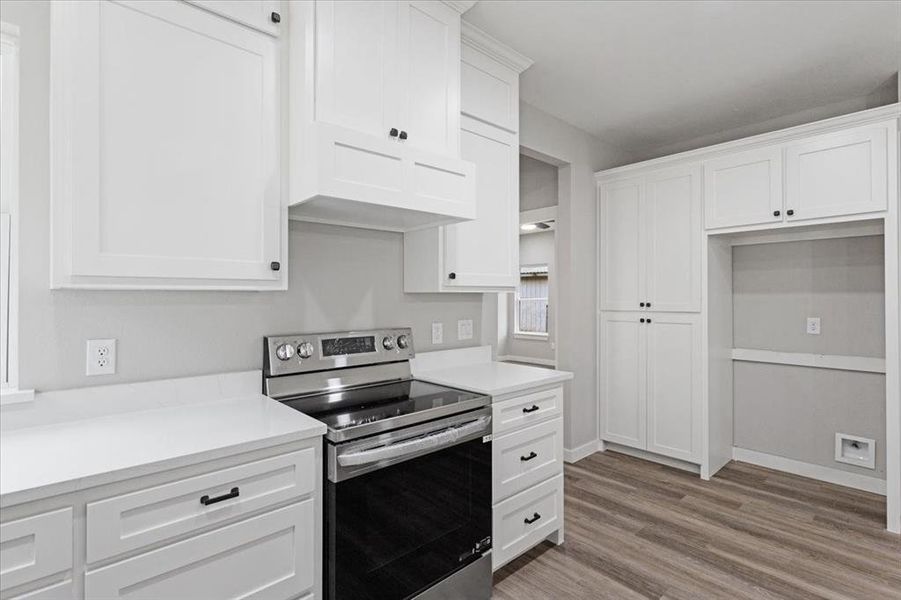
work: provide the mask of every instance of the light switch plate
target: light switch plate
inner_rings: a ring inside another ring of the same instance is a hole
[[[470,318],[465,320],[457,320],[457,340],[468,340],[472,339],[473,335],[473,322]]]
[[[814,335],[818,335],[821,333],[820,318],[818,317],[808,317],[807,319],[806,330],[807,334]]]
[[[432,326],[432,344],[443,344],[443,322],[433,322],[431,328]]]
[[[90,376],[115,374],[116,370],[116,339],[95,339],[86,341],[86,375]]]

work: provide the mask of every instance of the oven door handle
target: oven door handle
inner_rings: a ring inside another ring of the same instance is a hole
[[[385,445],[370,449],[342,454],[337,456],[338,464],[343,467],[365,465],[385,460],[398,458],[420,452],[424,450],[436,449],[453,445],[463,438],[480,431],[488,433],[487,428],[490,422],[491,416],[484,416],[462,425],[457,425],[423,436],[400,442]]]

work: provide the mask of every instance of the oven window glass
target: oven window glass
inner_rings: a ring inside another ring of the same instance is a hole
[[[476,544],[491,535],[491,443],[477,439],[337,483],[326,481],[325,586],[331,600],[398,600],[413,596],[478,558],[472,552]]]

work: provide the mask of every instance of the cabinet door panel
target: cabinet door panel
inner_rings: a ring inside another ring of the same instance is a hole
[[[600,303],[603,310],[638,310],[640,301],[645,301],[645,246],[641,215],[642,182],[639,178],[625,181],[601,185],[599,220],[601,259]]]
[[[648,315],[652,322],[645,325],[647,339],[647,450],[687,461],[697,460],[700,456],[700,404],[701,398],[700,341],[698,319],[695,315],[652,314]]]
[[[699,179],[697,169],[693,167],[658,174],[648,177],[646,185],[647,261],[647,296],[644,300],[651,303],[653,310],[690,312],[700,310],[700,243],[702,234],[700,222],[700,200]]]
[[[889,128],[894,134],[894,126],[886,124],[823,135],[789,146],[786,152],[786,209],[792,209],[794,214],[786,217],[789,221],[881,211],[887,208],[887,144]]]
[[[399,55],[398,72],[401,78],[398,88],[407,92],[401,103],[400,128],[409,134],[405,144],[428,151],[455,157],[459,156],[460,130],[460,15],[440,2],[397,2],[399,11]]]
[[[440,275],[447,287],[479,286],[484,287],[515,287],[517,280],[518,248],[518,157],[519,149],[515,135],[466,118],[461,136],[462,158],[476,164],[476,220],[445,226],[444,236],[445,272]],[[455,272],[455,279],[447,279],[450,272]]]
[[[72,238],[71,274],[75,276],[276,281],[279,277],[269,262],[279,260],[281,223],[278,128],[279,105],[277,40],[188,4],[173,2],[102,2],[94,3],[54,3],[54,81],[59,84],[53,100],[59,121],[54,131],[54,153],[58,160],[53,211],[68,215],[61,230],[54,230],[55,243]]]
[[[778,222],[782,221],[782,147],[771,147],[742,152],[708,161],[704,165],[706,228],[714,228],[739,226]]]
[[[640,315],[636,313],[608,313],[601,316],[600,325],[600,429],[602,439],[642,449],[646,447],[646,372],[645,339],[647,325],[639,322]]]
[[[273,35],[280,35],[280,24],[273,21],[272,13],[280,13],[280,0],[187,0],[191,3],[246,25]]]
[[[397,67],[397,27],[398,11],[396,2],[376,0],[325,0],[316,3],[316,119],[356,131],[387,138],[390,128],[402,128],[396,106],[399,98],[397,88],[399,83],[394,74]]]

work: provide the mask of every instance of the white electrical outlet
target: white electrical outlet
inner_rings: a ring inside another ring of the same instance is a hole
[[[432,334],[431,336],[432,340],[432,344],[443,344],[443,322],[432,322]]]
[[[87,340],[86,349],[86,375],[90,376],[115,374],[116,370],[116,339],[98,339],[94,340]]]
[[[473,335],[473,322],[470,318],[466,320],[457,320],[457,340],[467,340],[472,339]]]
[[[819,335],[821,332],[820,321],[820,317],[808,317],[806,323],[806,330],[807,334],[814,335]]]

